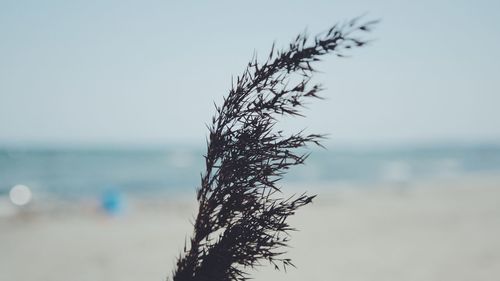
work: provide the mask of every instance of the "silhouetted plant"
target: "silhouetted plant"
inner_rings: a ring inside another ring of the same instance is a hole
[[[320,84],[309,85],[314,70],[311,64],[319,60],[320,56],[331,53],[341,57],[346,49],[363,46],[368,42],[356,36],[360,33],[370,31],[376,20],[359,24],[359,18],[343,24],[338,24],[309,41],[306,33],[299,34],[286,50],[276,51],[273,46],[267,60],[260,65],[254,57],[246,69],[232,84],[232,88],[221,106],[216,106],[216,115],[209,126],[209,137],[207,142],[206,169],[201,178],[201,187],[196,191],[199,208],[194,224],[194,233],[177,262],[177,268],[173,274],[173,281],[204,280],[210,281],[243,280],[249,279],[247,269],[260,265],[262,261],[268,261],[277,269],[293,265],[290,259],[283,256],[283,248],[287,245],[290,231],[294,230],[287,222],[287,218],[295,213],[297,209],[311,202],[315,195],[302,195],[283,198],[277,183],[291,166],[302,164],[309,154],[298,153],[297,149],[312,143],[321,146],[322,135],[314,134],[305,135],[301,132],[287,136],[274,128],[278,116],[301,115],[299,111],[307,98],[319,98],[318,93],[322,88]]]

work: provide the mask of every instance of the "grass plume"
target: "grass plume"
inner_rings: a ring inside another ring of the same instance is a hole
[[[294,230],[287,222],[288,217],[294,214],[297,209],[312,202],[315,195],[304,194],[283,199],[278,183],[290,167],[304,163],[308,155],[300,153],[296,150],[309,144],[319,145],[323,135],[298,133],[287,135],[275,128],[278,116],[300,116],[305,100],[320,98],[318,94],[322,89],[321,85],[309,83],[316,70],[311,65],[327,54],[334,54],[342,58],[348,49],[363,46],[368,42],[358,36],[371,30],[376,21],[361,22],[358,18],[342,24],[338,24],[311,39],[304,33],[300,34],[283,50],[275,50],[274,44],[264,63],[259,63],[256,58],[251,60],[243,73],[232,82],[232,87],[222,105],[216,107],[216,114],[208,127],[209,133],[205,158],[206,169],[201,176],[201,186],[197,191],[198,211],[194,224],[194,231],[177,262],[177,268],[173,274],[173,281],[211,281],[248,280],[248,270],[267,261],[277,269],[285,269],[293,265],[290,259],[285,257],[283,249],[288,243],[290,231]]]

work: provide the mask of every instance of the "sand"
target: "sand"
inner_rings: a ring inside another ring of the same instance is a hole
[[[363,187],[318,186],[320,195],[314,204],[303,209],[291,221],[300,231],[293,234],[289,255],[297,266],[286,272],[275,272],[268,267],[259,268],[252,276],[257,280],[340,280],[344,281],[359,280],[424,280],[428,281],[439,280],[500,280],[500,176],[476,176],[451,180],[394,185],[367,186]],[[0,280],[75,281],[94,281],[165,280],[175,265],[175,257],[181,252],[186,236],[191,233],[190,221],[194,214],[194,202],[185,199],[175,202],[160,198],[154,201],[130,200],[127,213],[119,217],[108,217],[99,212],[91,202],[76,208],[59,207],[19,213],[15,215],[0,217]]]

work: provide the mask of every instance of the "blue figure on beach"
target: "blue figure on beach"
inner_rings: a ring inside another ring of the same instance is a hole
[[[123,213],[125,203],[122,195],[119,191],[115,190],[108,190],[106,191],[105,191],[101,199],[101,205],[106,214],[114,216]]]

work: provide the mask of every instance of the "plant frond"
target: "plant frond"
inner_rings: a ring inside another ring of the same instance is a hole
[[[206,169],[202,175],[201,186],[196,193],[199,207],[194,224],[194,232],[184,252],[177,262],[177,268],[173,275],[173,281],[206,281],[247,280],[248,274],[247,269],[256,267],[266,260],[277,269],[294,266],[289,258],[283,257],[283,248],[288,245],[290,231],[294,230],[287,222],[288,217],[294,214],[297,209],[312,202],[315,196],[304,194],[289,198],[282,198],[278,183],[290,167],[304,163],[308,155],[298,153],[297,149],[312,144],[319,145],[324,136],[317,134],[305,135],[301,132],[288,136],[275,129],[276,116],[302,116],[301,110],[306,99],[319,99],[318,93],[322,90],[321,85],[309,85],[315,70],[312,66],[322,56],[328,54],[343,56],[343,51],[363,46],[368,42],[357,36],[371,30],[376,21],[360,23],[358,18],[343,24],[337,24],[310,40],[305,33],[299,34],[285,50],[276,50],[274,43],[264,63],[258,63],[255,55],[241,75],[232,80],[230,91],[220,107],[216,105],[216,115],[208,125],[209,133],[205,158]]]

